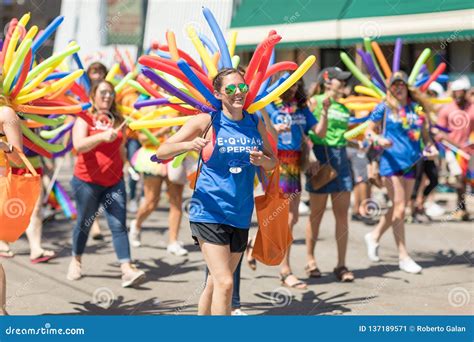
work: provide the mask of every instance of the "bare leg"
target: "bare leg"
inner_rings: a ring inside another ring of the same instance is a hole
[[[6,310],[6,276],[2,264],[0,264],[0,315],[8,315],[7,311]]]
[[[55,253],[52,251],[47,251],[42,248],[42,212],[41,210],[42,196],[39,196],[38,200],[36,203],[31,216],[30,222],[25,232],[29,243],[30,251],[30,259],[34,259],[38,258],[42,256],[54,256]]]
[[[136,220],[136,228],[140,232],[142,224],[146,219],[156,208],[159,202],[161,193],[161,187],[163,178],[158,176],[145,176],[144,179],[144,195],[145,199],[140,206],[137,213]]]
[[[350,192],[340,192],[338,193],[332,193],[331,196],[333,212],[335,217],[336,225],[336,239],[338,254],[338,263],[336,267],[345,266],[345,259],[347,250],[348,236],[348,212],[350,204]]]
[[[326,207],[327,200],[328,196],[327,194],[315,194],[311,193],[310,196],[310,214],[308,222],[306,229],[306,241],[307,259],[308,265],[312,266],[317,267],[317,265],[314,254],[315,245],[319,235],[319,230],[320,226]]]
[[[169,201],[170,205],[169,220],[169,244],[173,243],[177,241],[182,217],[182,200],[184,185],[168,182]]]
[[[378,224],[375,228],[371,233],[376,242],[379,242],[382,236],[386,231],[391,226],[393,222],[394,204],[388,210],[386,214],[382,216]],[[394,189],[392,181],[392,178],[384,177],[383,180],[385,188],[386,186],[388,196],[391,202],[394,203]]]

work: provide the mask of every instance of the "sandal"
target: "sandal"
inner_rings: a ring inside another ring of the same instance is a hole
[[[310,264],[307,264],[304,268],[304,269],[306,273],[309,278],[320,278],[322,275],[320,271],[316,266],[312,267],[311,268]]]
[[[292,288],[303,290],[306,290],[307,288],[307,284],[297,278],[290,272],[291,273],[283,274],[280,273],[280,278],[282,285],[287,287]],[[289,276],[293,276],[297,281],[291,284],[287,282],[288,277],[291,277]]]
[[[30,259],[31,263],[35,264],[48,262],[50,260],[58,256],[56,254],[54,251],[44,250],[43,251],[38,257],[37,257],[33,259]]]
[[[249,239],[246,250],[246,258],[249,268],[253,270],[254,271],[256,270],[257,266],[256,260],[252,255],[254,241],[251,237],[251,239]]]
[[[352,272],[347,269],[347,267],[343,266],[339,267],[334,269],[334,273],[340,282],[351,282],[354,280],[354,276]]]

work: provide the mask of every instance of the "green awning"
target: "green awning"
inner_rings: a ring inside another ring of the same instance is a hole
[[[243,0],[237,3],[231,23],[231,28],[239,31],[238,48],[243,49],[254,47],[264,38],[270,29],[274,29],[283,36],[283,40],[278,44],[279,48],[301,47],[306,46],[337,47],[351,45],[361,41],[362,37],[369,36],[382,43],[392,42],[398,37],[410,42],[421,42],[470,39],[474,38],[473,11],[472,1],[462,0],[425,0],[421,1],[407,0],[334,0],[330,1],[300,0]]]

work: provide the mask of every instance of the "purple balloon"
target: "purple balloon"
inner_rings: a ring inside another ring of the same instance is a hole
[[[392,71],[395,72],[399,71],[400,67],[400,63],[402,47],[402,40],[401,38],[397,38],[395,44],[393,59],[392,67]]]
[[[53,144],[55,143],[61,138],[68,132],[71,130],[75,122],[73,121],[69,123],[68,123],[66,127],[56,136],[48,141],[49,143]]]
[[[67,153],[73,149],[73,143],[71,138],[68,144],[62,151],[55,153],[52,154],[53,158],[56,158],[64,156]]]
[[[367,70],[372,78],[376,80],[377,80],[379,85],[375,84],[384,91],[385,91],[385,83],[377,71],[377,70],[370,55],[370,53],[367,53],[360,49],[356,50],[361,57],[363,61],[366,66]]]
[[[136,102],[134,105],[135,110],[136,109],[141,109],[139,108],[150,106],[158,106],[166,104],[170,104],[170,101],[166,98],[157,98],[153,99]]]
[[[150,69],[146,67],[142,69],[142,73],[151,80],[166,91],[172,95],[180,99],[184,102],[198,109],[203,112],[207,112],[207,113],[216,111],[214,109],[196,100],[190,96],[175,87],[154,72]]]

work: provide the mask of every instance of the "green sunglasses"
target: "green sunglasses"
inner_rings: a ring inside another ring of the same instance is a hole
[[[237,86],[240,91],[240,92],[244,94],[248,92],[249,88],[247,84],[243,83],[238,83],[240,84],[230,84],[225,87],[225,93],[228,95],[233,95],[236,93],[237,89]]]

